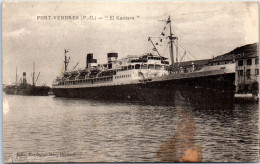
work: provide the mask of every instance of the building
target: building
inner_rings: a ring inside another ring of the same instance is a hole
[[[236,93],[250,93],[257,94],[259,89],[258,87],[259,85],[259,52],[258,43],[253,43],[255,44],[249,44],[244,46],[238,47],[230,52],[216,57],[212,59],[200,60],[194,61],[190,61],[178,63],[174,63],[174,68],[179,68],[177,71],[180,73],[187,73],[195,71],[198,71],[204,67],[205,67],[205,69],[211,70],[211,67],[206,67],[211,65],[214,69],[220,65],[220,70],[224,67],[232,67],[234,70],[235,77]]]
[[[239,93],[258,93],[259,75],[259,58],[258,43],[253,43],[255,44],[249,44],[244,46],[238,47],[232,51],[228,53],[218,56],[210,60],[209,61],[209,65],[211,66],[228,64],[235,63],[235,70],[236,70],[235,74],[235,78],[236,92]]]
[[[191,72],[200,70],[201,68],[207,65],[208,65],[209,61],[209,59],[205,59],[203,60],[187,61],[178,63],[174,63],[174,67],[177,68],[178,66],[179,70],[178,68],[178,73],[189,73]]]
[[[230,53],[222,55],[221,55],[214,58],[210,60],[209,61],[209,65],[211,66],[222,65],[234,63],[235,62],[234,58],[235,60],[235,54],[228,54]]]
[[[259,77],[259,57],[258,53],[254,53],[244,54],[244,53],[236,57],[236,82],[235,80],[236,85],[236,89],[237,93],[258,93]]]

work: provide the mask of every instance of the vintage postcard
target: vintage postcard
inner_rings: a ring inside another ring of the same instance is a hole
[[[25,2],[19,1],[7,1],[2,3],[2,23],[3,131],[3,155],[5,163],[52,162],[202,162],[259,162],[259,31],[258,2],[252,1],[231,2],[223,1],[212,2],[176,1],[123,1],[70,1]]]

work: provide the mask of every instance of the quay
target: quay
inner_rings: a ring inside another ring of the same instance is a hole
[[[211,70],[208,68],[212,68],[215,74],[222,74],[231,73],[235,75],[234,83],[235,85],[235,94],[234,96],[235,102],[259,102],[259,51],[258,53],[259,47],[258,43],[253,43],[255,44],[250,44],[235,48],[235,49],[228,53],[215,57],[212,59],[200,60],[185,62],[180,63],[180,72],[185,74],[186,73],[193,72],[194,68],[198,70],[206,68],[207,70]],[[219,67],[222,72],[218,72],[214,67]]]
[[[259,94],[255,95],[249,93],[247,94],[235,94],[234,97],[236,103],[258,103],[259,101]]]

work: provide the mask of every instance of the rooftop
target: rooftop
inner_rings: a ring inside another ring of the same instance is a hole
[[[258,53],[259,47],[258,43],[252,43],[254,44],[250,44],[235,48],[235,49],[230,52],[216,57],[209,62],[226,61],[233,60],[234,58],[237,59],[247,57],[255,57],[260,55]]]
[[[179,66],[179,67],[190,66],[192,66],[192,62],[195,63],[193,64],[198,66],[201,65],[207,65],[209,63],[210,59],[204,59],[202,60],[189,61],[181,62]],[[179,63],[174,63],[174,67],[175,65],[177,67]]]

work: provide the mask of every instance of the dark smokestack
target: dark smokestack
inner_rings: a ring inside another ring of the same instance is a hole
[[[23,84],[24,84],[28,83],[26,81],[26,72],[23,72]]]
[[[116,59],[117,59],[118,55],[118,53],[109,53],[108,52],[107,57],[109,63]]]
[[[107,56],[109,57],[113,57],[117,58],[118,57],[118,53],[108,53]]]
[[[93,53],[89,53],[88,55],[87,53],[86,64],[86,68],[88,68],[89,62],[90,64],[93,59]]]
[[[97,59],[92,59],[90,63],[97,63]]]

